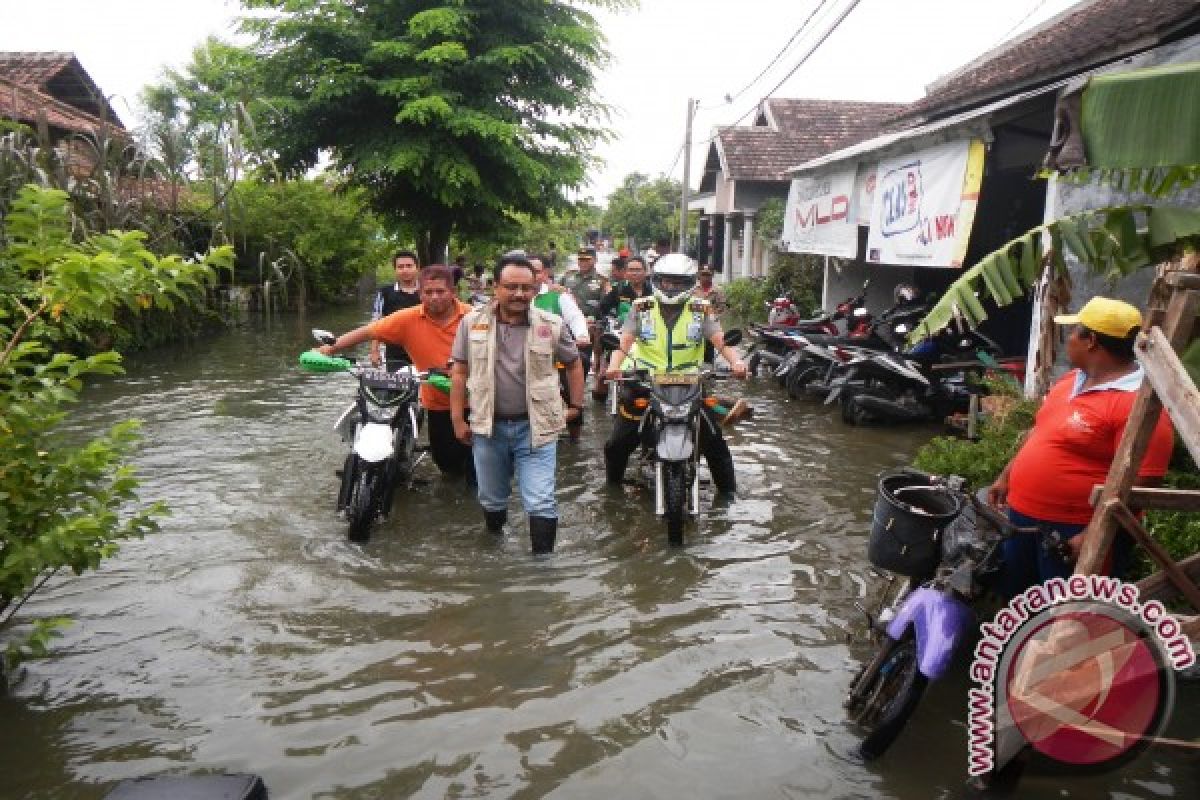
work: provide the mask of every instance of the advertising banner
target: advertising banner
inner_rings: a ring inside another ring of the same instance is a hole
[[[867,246],[866,261],[875,263],[931,267],[960,267],[964,258],[977,202],[984,157],[984,147],[981,141],[964,139],[936,146],[914,153],[882,160],[878,165]]]
[[[833,172],[796,177],[791,184],[781,238],[786,251],[796,253],[809,253],[854,258],[857,253],[857,211],[855,207],[855,166]]]

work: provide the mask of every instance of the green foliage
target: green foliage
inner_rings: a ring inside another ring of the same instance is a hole
[[[268,278],[290,288],[300,306],[307,300],[329,300],[356,283],[362,275],[375,273],[380,264],[387,264],[395,243],[386,237],[380,220],[368,210],[364,190],[354,189],[342,191],[322,179],[300,179],[278,182],[242,181],[236,186],[233,226],[236,232],[237,276],[238,280],[259,283]]]
[[[914,460],[914,467],[936,474],[962,476],[974,490],[990,485],[1017,452],[1019,438],[1032,426],[1038,403],[1017,398],[1012,394],[1014,406],[1002,416],[985,418],[980,427],[978,440],[974,441],[946,436],[934,438],[919,450]]]
[[[256,65],[270,108],[259,127],[285,169],[298,173],[313,167],[323,152],[331,155],[337,172],[367,191],[372,207],[408,238],[415,238],[423,261],[436,260],[453,234],[461,241],[486,238],[511,227],[506,215],[519,212],[536,216],[569,206],[567,194],[585,183],[594,145],[604,134],[595,124],[606,111],[594,98],[595,70],[608,61],[603,36],[587,6],[621,7],[624,0],[582,0],[572,3],[532,0],[499,3],[489,0],[363,0],[350,4],[313,0],[245,0],[248,9],[268,13],[246,21],[246,30],[257,36]]]
[[[65,192],[28,186],[17,192],[0,232],[0,423],[0,586],[0,629],[8,625],[26,598],[56,572],[66,567],[79,575],[116,551],[118,541],[150,532],[166,509],[159,503],[139,504],[136,493],[138,484],[131,467],[123,462],[137,442],[137,422],[120,422],[104,434],[79,445],[66,442],[59,430],[67,416],[66,405],[77,401],[88,376],[120,373],[120,356],[112,351],[81,358],[60,351],[79,325],[112,325],[123,308],[171,308],[209,281],[214,266],[228,262],[229,252],[217,251],[201,264],[156,257],[145,248],[145,233],[115,231],[74,242],[70,199]],[[31,637],[8,648],[11,657],[41,653],[58,623],[51,621],[34,628]]]
[[[728,312],[732,318],[743,324],[754,322],[765,322],[767,314],[766,302],[770,300],[769,286],[765,282],[749,278],[737,278],[724,287]]]
[[[640,172],[627,174],[620,186],[609,195],[607,206],[602,219],[603,228],[622,239],[632,239],[643,249],[660,239],[667,238],[678,228],[678,211],[682,188],[679,183],[665,176],[652,179]]]

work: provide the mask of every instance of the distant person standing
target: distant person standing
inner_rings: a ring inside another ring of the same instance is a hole
[[[400,250],[393,257],[395,280],[393,285],[380,287],[374,301],[371,320],[375,322],[397,311],[419,305],[422,301],[418,287],[419,263],[416,253],[408,250]],[[398,345],[387,345],[386,356],[389,368],[393,369],[411,361],[404,348]],[[379,340],[371,339],[369,358],[372,364],[377,367],[383,363],[384,358]]]
[[[536,554],[552,552],[557,534],[556,461],[558,435],[582,413],[584,377],[573,336],[561,318],[531,305],[538,290],[533,267],[524,256],[506,256],[501,258],[496,277],[494,301],[466,315],[459,326],[452,351],[451,418],[458,441],[472,445],[479,497],[488,531],[500,534],[507,519],[507,509],[514,473],[528,517],[532,551]],[[555,361],[566,364],[570,406],[564,410]]]
[[[582,247],[577,254],[578,269],[567,273],[563,276],[562,283],[572,294],[588,321],[589,327],[589,338],[594,346],[589,350],[580,351],[584,360],[584,371],[588,370],[599,346],[599,333],[596,322],[600,315],[600,304],[609,291],[609,281],[596,270],[596,251],[590,247]]]
[[[707,300],[715,314],[720,315],[727,309],[727,302],[723,290],[714,284],[714,271],[710,265],[701,265],[698,272],[698,285],[694,293],[696,298]]]

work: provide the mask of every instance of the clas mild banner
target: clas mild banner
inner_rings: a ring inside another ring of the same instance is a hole
[[[857,213],[855,199],[855,167],[839,171],[795,178],[791,184],[781,237],[786,251],[796,253],[811,253],[851,258],[857,255]]]
[[[984,149],[982,141],[964,139],[936,146],[908,155],[882,160],[877,169],[866,256],[868,262],[915,266],[956,268],[962,266],[975,213],[982,176]]]

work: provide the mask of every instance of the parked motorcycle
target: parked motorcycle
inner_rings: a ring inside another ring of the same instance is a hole
[[[849,424],[896,423],[941,419],[950,414],[967,410],[971,395],[981,393],[981,387],[972,384],[968,376],[983,372],[988,366],[976,356],[980,351],[992,356],[999,355],[999,346],[978,331],[961,334],[946,330],[903,352],[859,350],[837,366],[826,403],[840,402],[842,419]],[[906,335],[909,327],[903,324],[894,328],[897,334]]]
[[[643,410],[639,431],[644,461],[652,465],[655,496],[655,513],[664,519],[668,541],[672,545],[682,545],[686,517],[699,514],[698,438],[702,424],[709,426],[711,435],[719,435],[710,416],[701,412],[706,407],[718,414],[725,413],[711,393],[711,384],[721,376],[713,370],[652,375],[649,370],[633,370],[613,383],[631,387],[635,396],[634,404]],[[726,344],[735,345],[742,339],[739,331],[732,330],[726,333]]]
[[[858,606],[865,615],[876,646],[875,653],[852,680],[843,706],[866,731],[860,750],[867,760],[881,756],[898,737],[920,700],[927,683],[942,678],[953,662],[956,652],[978,624],[976,609],[1000,567],[1000,545],[1009,535],[1031,532],[1011,525],[1006,518],[987,505],[983,490],[976,496],[964,491],[964,480],[956,476],[938,477],[912,470],[894,470],[881,476],[867,552],[870,564],[890,574],[876,610]]]
[[[753,325],[748,327],[755,341],[748,352],[746,361],[749,374],[755,375],[763,364],[776,371],[780,378],[779,366],[786,360],[805,346],[809,335],[835,337],[843,334],[838,322],[844,320],[845,335],[864,335],[869,329],[871,318],[865,307],[866,292],[869,286],[869,280],[864,282],[861,293],[838,304],[833,312],[825,312],[811,319],[800,319],[798,314],[785,317],[779,314],[774,315],[775,322],[771,322],[772,316],[769,312],[767,326]],[[771,310],[776,311],[775,305],[788,298],[776,298]],[[787,320],[786,325],[777,320]]]
[[[301,355],[300,365],[311,371],[324,372],[340,371],[354,376],[358,382],[355,400],[339,417],[333,427],[351,447],[338,474],[340,480],[336,508],[345,515],[348,525],[348,539],[364,542],[369,536],[369,530],[376,518],[388,516],[397,486],[409,483],[417,463],[417,442],[424,415],[418,401],[420,382],[429,376],[406,365],[394,371],[357,365],[350,359],[325,357],[313,350]],[[337,339],[331,332],[314,328],[313,335],[320,344],[330,344]]]
[[[831,391],[833,379],[841,368],[864,351],[886,351],[902,349],[908,330],[928,312],[930,305],[922,303],[907,303],[890,307],[875,319],[862,306],[851,311],[848,334],[836,337],[813,335],[804,336],[802,346],[778,367],[777,373],[791,396],[798,398],[805,395],[826,396]]]

